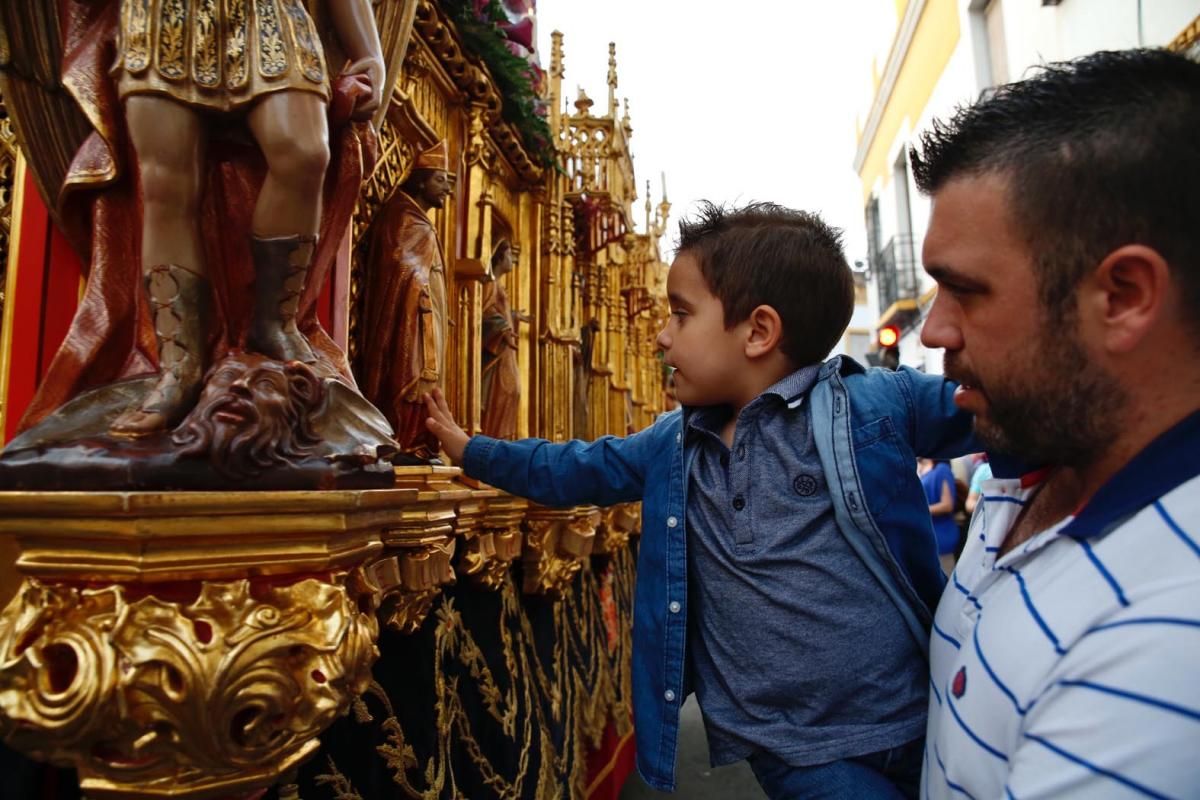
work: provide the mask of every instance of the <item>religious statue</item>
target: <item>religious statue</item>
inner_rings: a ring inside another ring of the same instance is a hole
[[[501,280],[515,265],[514,248],[507,239],[503,239],[495,246],[491,261],[492,280],[484,285],[482,305],[483,348],[482,365],[482,411],[481,426],[483,434],[500,439],[515,439],[517,432],[518,404],[520,393],[520,373],[517,361],[518,343],[516,328],[517,321],[510,308],[508,297]]]
[[[590,430],[590,409],[591,381],[593,373],[592,361],[595,348],[595,339],[600,327],[598,320],[590,319],[580,327],[578,346],[572,348],[573,380],[574,390],[572,399],[574,438],[588,439],[594,438]]]
[[[295,321],[320,229],[321,195],[329,154],[326,109],[331,97],[326,62],[313,22],[301,4],[293,0],[226,6],[164,0],[122,0],[116,64],[112,69],[140,174],[142,207],[141,259],[158,347],[159,377],[149,394],[112,424],[112,433],[136,437],[171,428],[191,407],[200,390],[206,340],[210,327],[208,267],[197,220],[202,184],[201,161],[207,138],[204,113],[244,114],[246,127],[262,152],[267,170],[252,211],[250,249],[254,272],[254,309],[245,344],[248,349],[279,360],[317,361]],[[364,90],[352,103],[350,119],[368,120],[380,103],[385,75],[381,48],[368,0],[347,0],[329,6],[338,38],[352,62],[342,73]]]
[[[391,425],[402,453],[414,462],[427,462],[438,455],[439,441],[425,428],[426,411],[422,396],[443,384],[446,369],[447,311],[447,287],[442,245],[427,212],[442,207],[453,191],[445,141],[440,141],[415,157],[411,174],[375,218],[368,259],[360,377],[365,397],[384,413]]]
[[[21,449],[71,448],[81,441],[116,464],[162,449],[179,449],[171,431],[194,409],[210,365],[231,353],[252,353],[277,362],[274,371],[300,361],[319,381],[341,383],[333,397],[357,391],[344,354],[317,321],[316,303],[379,147],[369,121],[387,94],[384,57],[371,0],[212,2],[197,0],[116,0],[60,3],[39,0],[37,13],[2,19],[7,26],[34,26],[26,41],[43,41],[61,52],[60,79],[68,93],[36,95],[37,86],[20,84],[23,57],[15,45],[8,79],[21,90],[5,94],[30,122],[46,124],[52,111],[63,117],[62,131],[85,130],[69,161],[54,161],[61,151],[31,143],[31,162],[44,190],[57,189],[54,216],[83,259],[87,283],[72,325],[0,462],[0,485],[16,474],[2,465]],[[396,450],[381,414],[360,400],[323,408],[326,415],[364,414],[361,420],[323,420],[322,428],[349,436],[324,448],[329,465],[365,464]],[[91,486],[118,488],[129,469],[119,466]],[[23,477],[9,484],[32,488]]]

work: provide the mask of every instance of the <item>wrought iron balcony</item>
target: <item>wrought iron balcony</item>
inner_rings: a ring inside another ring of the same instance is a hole
[[[878,287],[880,314],[884,313],[899,300],[915,300],[918,296],[919,286],[912,234],[897,234],[891,238],[883,248],[875,254],[874,264]]]

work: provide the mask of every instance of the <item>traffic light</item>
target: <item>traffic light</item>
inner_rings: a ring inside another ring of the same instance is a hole
[[[901,335],[899,326],[892,324],[881,326],[877,331],[877,350],[875,362],[880,366],[889,369],[896,369],[899,365],[899,350],[898,346]]]

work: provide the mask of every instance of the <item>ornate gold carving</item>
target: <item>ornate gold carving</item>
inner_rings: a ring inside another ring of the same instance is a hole
[[[386,557],[370,565],[369,572],[384,591],[383,611],[387,625],[398,632],[409,634],[419,629],[443,586],[456,582],[451,564],[455,548],[455,540],[451,534],[431,534],[425,537],[408,537],[399,554]]]
[[[456,93],[448,75],[433,66],[433,57],[427,46],[419,40],[414,40],[410,45],[405,64],[406,84],[404,94],[412,108],[433,131],[437,139],[447,138],[451,116],[448,93]]]
[[[228,89],[237,89],[243,87],[249,81],[248,57],[247,53],[248,35],[246,0],[227,0],[227,28],[225,42],[225,50],[227,83]]]
[[[530,510],[525,520],[526,538],[522,560],[524,567],[524,592],[534,594],[545,594],[554,597],[560,596],[576,575],[592,552],[596,527],[600,519],[600,512],[591,506],[577,509],[551,509],[539,508]]]
[[[27,579],[0,619],[0,729],[8,743],[37,757],[78,768],[82,789],[93,796],[150,797],[241,791],[267,786],[317,747],[315,738],[367,685],[377,652],[376,589],[359,570],[351,576],[338,573],[287,583],[244,580],[169,586],[160,593],[149,586],[90,588]]]
[[[185,62],[186,23],[187,13],[183,0],[162,0],[160,7],[160,19],[156,57],[157,69],[160,75],[169,80],[177,80],[183,78],[187,73]]]
[[[454,29],[433,0],[419,0],[414,21],[414,30],[433,56],[441,65],[455,87],[465,94],[468,105],[483,106],[489,136],[523,181],[532,186],[538,184],[544,176],[544,170],[532,161],[515,129],[500,120],[502,101],[494,80],[481,63],[466,55]],[[431,124],[437,124],[433,118],[425,116]]]
[[[4,96],[0,94],[0,319],[2,319],[5,302],[5,288],[7,284],[7,272],[10,244],[13,239],[14,212],[16,195],[20,188],[16,184],[18,150],[14,129],[6,106]],[[4,418],[0,413],[0,422]]]
[[[602,517],[600,525],[597,529],[594,554],[611,554],[628,546],[630,536],[640,531],[641,519],[641,503],[626,503],[604,509],[601,513]]]
[[[140,72],[148,67],[150,50],[149,33],[149,0],[128,0],[123,5],[123,12],[129,16],[124,26],[125,33],[123,58],[125,68],[132,73]]]
[[[97,580],[106,575],[125,581],[244,577],[249,564],[262,575],[318,572],[356,564],[381,551],[379,530],[418,499],[415,488],[371,491],[217,492],[0,492],[0,534],[14,534],[23,550],[17,564],[23,573],[47,580]]]
[[[463,550],[457,565],[459,574],[470,578],[478,587],[494,591],[499,589],[507,579],[511,564],[522,552],[523,538],[520,525],[528,501],[507,495],[496,496],[496,492],[488,491],[472,513],[466,513],[465,504],[460,504],[456,529],[463,543]]]
[[[289,19],[292,35],[292,42],[298,55],[298,60],[303,73],[307,79],[315,83],[321,83],[325,78],[321,49],[309,16],[300,5],[298,0],[283,0],[285,13]]]
[[[256,17],[258,34],[258,66],[260,74],[268,78],[280,76],[286,72],[288,64],[276,0],[255,0]]]
[[[194,18],[192,45],[193,71],[196,82],[201,86],[214,88],[220,85],[220,56],[218,52],[219,23],[215,15],[218,0],[194,0]]]
[[[1190,54],[1194,57],[1200,56],[1200,14],[1168,45],[1168,49],[1181,53]]]
[[[425,466],[396,468],[396,484],[418,490],[417,502],[400,509],[399,519],[389,524],[382,534],[385,556],[367,567],[383,593],[383,612],[387,626],[402,633],[412,633],[419,629],[443,586],[456,582],[451,563],[455,550],[454,518],[456,504],[471,497],[471,490],[452,480],[460,473],[456,467]]]

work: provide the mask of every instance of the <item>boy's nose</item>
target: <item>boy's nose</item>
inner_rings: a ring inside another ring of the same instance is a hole
[[[665,326],[658,334],[656,338],[656,344],[658,348],[665,351],[669,349],[671,343],[670,338],[667,333],[667,329]]]

